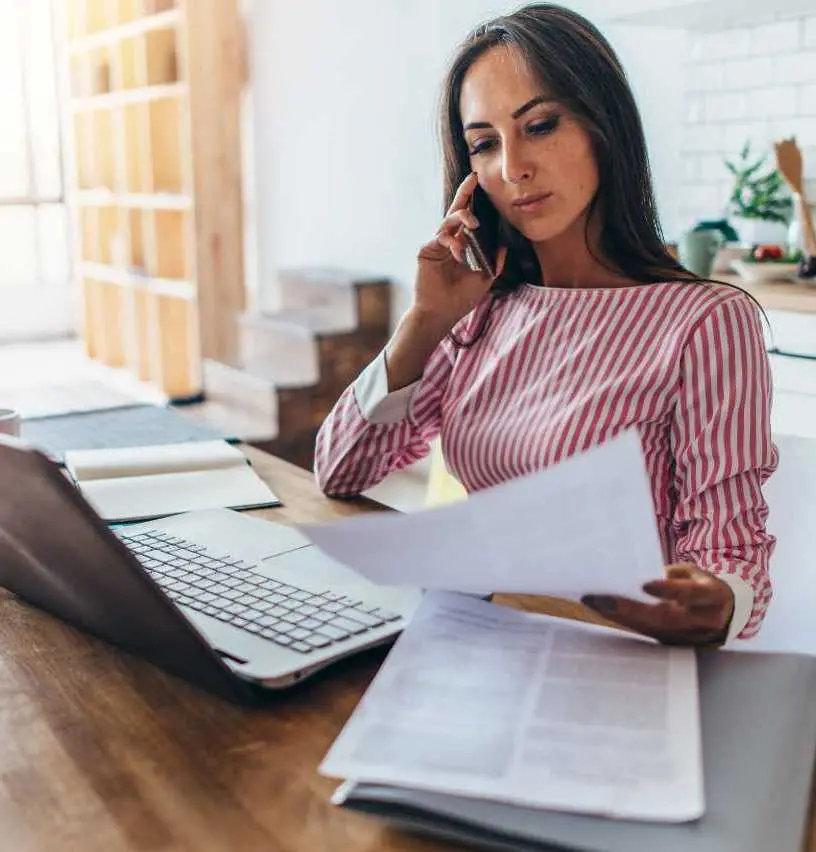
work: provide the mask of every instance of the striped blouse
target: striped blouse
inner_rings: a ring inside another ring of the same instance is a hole
[[[427,454],[430,441],[439,434],[447,466],[469,493],[538,471],[634,426],[639,430],[651,484],[665,562],[689,561],[725,580],[735,592],[735,610],[728,637],[748,638],[758,630],[772,595],[768,566],[775,539],[766,532],[767,507],[760,489],[778,463],[770,426],[771,378],[758,311],[742,292],[722,285],[671,282],[611,289],[577,289],[525,286],[495,304],[486,333],[471,348],[458,348],[447,338],[436,348],[418,382],[388,394],[385,355],[381,354],[343,394],[321,427],[317,440],[315,470],[319,485],[328,495],[355,495]],[[466,338],[478,321],[480,308],[460,321],[456,333]]]

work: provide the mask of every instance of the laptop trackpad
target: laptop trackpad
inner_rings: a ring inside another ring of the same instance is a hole
[[[273,579],[298,585],[299,583],[313,587],[333,588],[346,595],[358,595],[388,609],[396,610],[409,619],[420,603],[423,594],[418,588],[378,585],[370,581],[328,556],[315,546],[310,545],[297,550],[269,557],[261,561],[254,569]]]
[[[330,557],[313,545],[264,558],[254,569],[273,579],[297,584],[299,578],[304,583],[332,586],[362,585],[371,587],[373,584],[352,570]]]

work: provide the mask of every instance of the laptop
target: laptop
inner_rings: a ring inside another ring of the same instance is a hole
[[[403,629],[421,600],[419,589],[377,586],[321,552],[296,529],[224,509],[202,511],[111,529],[101,520],[60,468],[40,452],[21,441],[0,434],[0,584],[25,601],[228,699],[246,702],[290,686],[342,658],[393,639]]]

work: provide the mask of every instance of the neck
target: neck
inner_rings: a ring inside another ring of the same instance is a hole
[[[540,265],[543,286],[570,288],[584,288],[617,287],[633,283],[624,276],[609,269],[596,259],[602,257],[599,248],[599,228],[592,225],[587,229],[585,217],[580,217],[571,227],[553,239],[533,244]]]

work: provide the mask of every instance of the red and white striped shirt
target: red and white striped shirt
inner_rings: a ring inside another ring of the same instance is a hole
[[[495,305],[485,335],[471,348],[458,348],[447,338],[435,349],[418,383],[388,394],[384,354],[374,361],[343,394],[321,428],[317,440],[315,470],[319,486],[330,495],[357,494],[427,454],[430,441],[440,434],[446,465],[470,493],[545,468],[633,426],[638,428],[652,485],[656,514],[666,562],[689,561],[727,581],[735,593],[735,611],[728,637],[746,638],[757,632],[772,594],[768,566],[775,539],[766,532],[767,507],[760,488],[778,464],[770,426],[771,376],[759,316],[752,302],[742,292],[722,285],[670,282],[613,289],[576,289],[524,286]],[[457,333],[467,339],[479,309],[458,324]]]

